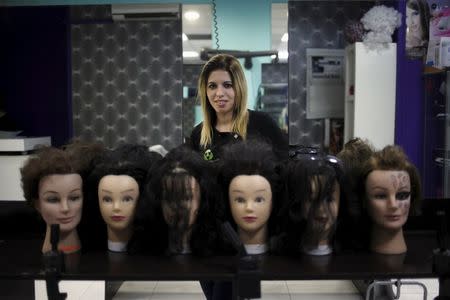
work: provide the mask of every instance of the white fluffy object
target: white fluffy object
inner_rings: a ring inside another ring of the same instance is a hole
[[[374,48],[376,49],[383,48],[383,43],[388,43],[392,42],[392,34],[394,33],[395,29],[401,26],[401,22],[402,16],[398,11],[393,8],[382,5],[378,5],[370,9],[363,17],[361,21],[365,28],[368,32],[363,36],[363,42],[367,43],[370,48]]]

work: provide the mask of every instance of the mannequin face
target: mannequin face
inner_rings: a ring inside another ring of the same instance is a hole
[[[211,72],[208,78],[207,87],[207,94],[208,100],[211,105],[217,114],[221,114],[226,115],[232,113],[234,108],[235,102],[235,93],[232,81],[230,76],[228,72],[223,70],[216,70]]]
[[[267,179],[259,175],[238,175],[230,182],[229,189],[229,200],[232,216],[239,229],[250,233],[255,232],[266,226],[269,219],[272,208],[272,192],[270,184]]]
[[[98,196],[101,215],[109,228],[115,230],[123,230],[130,227],[134,218],[135,207],[136,207],[139,196],[139,186],[135,179],[127,175],[107,175],[100,180],[98,188]]]
[[[407,6],[406,9],[406,13],[407,35],[407,42],[411,43],[410,44],[409,47],[414,47],[421,46],[422,44],[423,35],[423,31],[421,23],[421,16],[419,11],[417,10],[411,9],[411,8]]]
[[[319,176],[314,178],[311,182],[311,190],[312,194],[311,199],[313,201],[322,201],[322,203],[317,207],[317,211],[313,213],[312,226],[313,229],[317,229],[319,228],[326,233],[330,231],[335,223],[339,212],[340,194],[340,185],[336,180],[334,183],[332,193],[328,202],[321,199],[317,199],[319,191],[319,185],[323,182],[324,178]],[[304,205],[304,217],[306,220],[310,213],[310,210],[312,203],[305,200]]]
[[[407,220],[411,201],[411,190],[409,174],[405,171],[397,171],[375,170],[368,175],[366,182],[366,187],[367,205],[368,213],[376,226],[389,230],[400,230]]]
[[[186,202],[184,203],[184,207],[189,210],[189,214],[188,227],[192,226],[195,222],[197,217],[198,210],[200,205],[200,187],[197,181],[193,176],[189,176],[189,187],[187,187],[191,192],[185,199],[181,199]],[[167,224],[173,224],[174,222],[173,217],[174,219],[174,213],[171,207],[164,200],[162,204],[163,214],[164,218]]]
[[[41,179],[39,183],[39,198],[36,202],[36,209],[39,211],[47,225],[56,224],[60,224],[60,230],[62,233],[74,230],[81,220],[83,199],[82,190],[82,177],[78,174],[58,174],[56,175],[50,175]]]

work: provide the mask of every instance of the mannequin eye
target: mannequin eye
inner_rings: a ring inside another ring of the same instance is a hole
[[[411,193],[409,192],[400,192],[396,194],[396,198],[399,200],[406,200],[410,197]]]
[[[375,194],[373,195],[374,199],[384,199],[388,196],[386,194],[382,193],[377,193],[379,194]]]
[[[134,200],[134,198],[130,196],[124,196],[122,200],[124,202],[130,202]]]
[[[256,203],[261,203],[265,201],[264,197],[256,197],[255,200]]]
[[[112,202],[112,198],[108,196],[104,196],[102,199],[102,201],[108,203]]]
[[[238,197],[234,199],[235,202],[240,203],[245,203],[246,202],[244,198],[242,197]]]
[[[57,197],[48,197],[47,199],[46,197],[46,202],[51,203],[57,203],[61,200]]]
[[[71,195],[73,196],[69,196],[69,200],[72,201],[77,201],[81,199],[81,196],[79,195]]]

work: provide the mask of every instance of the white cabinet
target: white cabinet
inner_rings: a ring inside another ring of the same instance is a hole
[[[396,44],[392,43],[386,44],[386,46],[379,50],[369,50],[365,44],[360,42],[347,46],[345,50],[345,118],[344,143],[355,137],[368,139],[378,150],[389,144],[394,144],[395,122],[396,82]]]

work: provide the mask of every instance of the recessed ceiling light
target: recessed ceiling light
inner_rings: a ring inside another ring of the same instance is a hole
[[[188,40],[188,38],[186,34],[184,33],[182,33],[182,40],[183,42]]]
[[[289,55],[288,51],[279,51],[278,53],[278,57],[281,59],[287,59]]]
[[[195,51],[183,51],[183,57],[188,58],[192,58],[199,57],[199,53]]]
[[[288,33],[284,33],[281,39],[282,42],[287,42],[288,40]]]
[[[189,10],[184,13],[184,18],[185,16],[186,20],[191,21],[196,21],[200,16],[198,12],[193,10]]]

